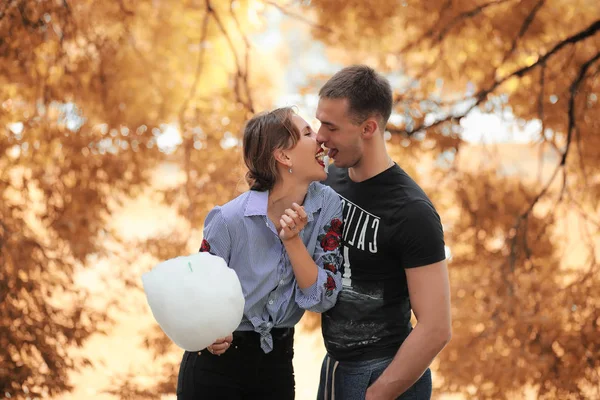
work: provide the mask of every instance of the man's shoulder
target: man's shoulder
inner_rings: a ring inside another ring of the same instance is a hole
[[[426,197],[422,198],[417,196],[416,198],[412,198],[396,210],[396,217],[405,220],[414,221],[418,221],[423,218],[427,218],[434,217],[439,219],[439,216],[435,207],[431,201]]]
[[[338,168],[333,164],[329,164],[327,171],[327,177],[324,181],[320,182],[325,185],[330,187],[334,187],[339,184],[344,182],[344,179],[347,175],[347,168]]]
[[[431,200],[422,187],[403,169],[397,165],[391,170],[392,174],[386,178],[389,185],[388,190],[391,196],[405,200],[402,203],[404,207],[412,208],[413,207],[421,207],[421,202],[432,204]]]

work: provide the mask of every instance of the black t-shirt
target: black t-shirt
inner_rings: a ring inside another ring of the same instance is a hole
[[[444,236],[440,218],[428,197],[412,178],[395,163],[387,170],[363,182],[354,182],[349,178],[347,169],[339,169],[331,165],[325,183],[338,192],[342,199],[344,220],[343,237],[343,288],[334,307],[322,315],[322,329],[327,351],[336,360],[366,360],[394,355],[412,329],[410,304],[405,269],[428,265],[445,260]]]

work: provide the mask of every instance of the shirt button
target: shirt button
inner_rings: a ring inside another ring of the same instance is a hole
[[[267,325],[268,328],[271,328],[273,324],[270,322],[268,322]]]
[[[284,280],[282,280],[284,279],[280,280],[279,284],[282,285],[284,284]]]
[[[271,306],[273,304],[273,300],[269,300],[268,304],[269,303]]]

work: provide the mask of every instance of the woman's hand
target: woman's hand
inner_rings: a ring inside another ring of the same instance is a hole
[[[232,335],[229,335],[229,336],[222,338],[217,339],[214,343],[206,348],[208,352],[212,353],[214,355],[220,355],[224,353],[228,350],[232,343],[233,339]]]
[[[305,227],[308,221],[308,218],[304,208],[296,203],[293,203],[292,208],[285,209],[285,214],[280,218],[281,229],[279,236],[282,241],[289,240],[297,236],[300,231]]]

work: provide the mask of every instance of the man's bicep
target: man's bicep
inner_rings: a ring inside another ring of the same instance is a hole
[[[447,262],[444,260],[429,265],[407,269],[406,274],[409,293],[412,308],[419,323],[424,322],[432,322],[437,323],[445,321],[450,325],[450,292]]]

